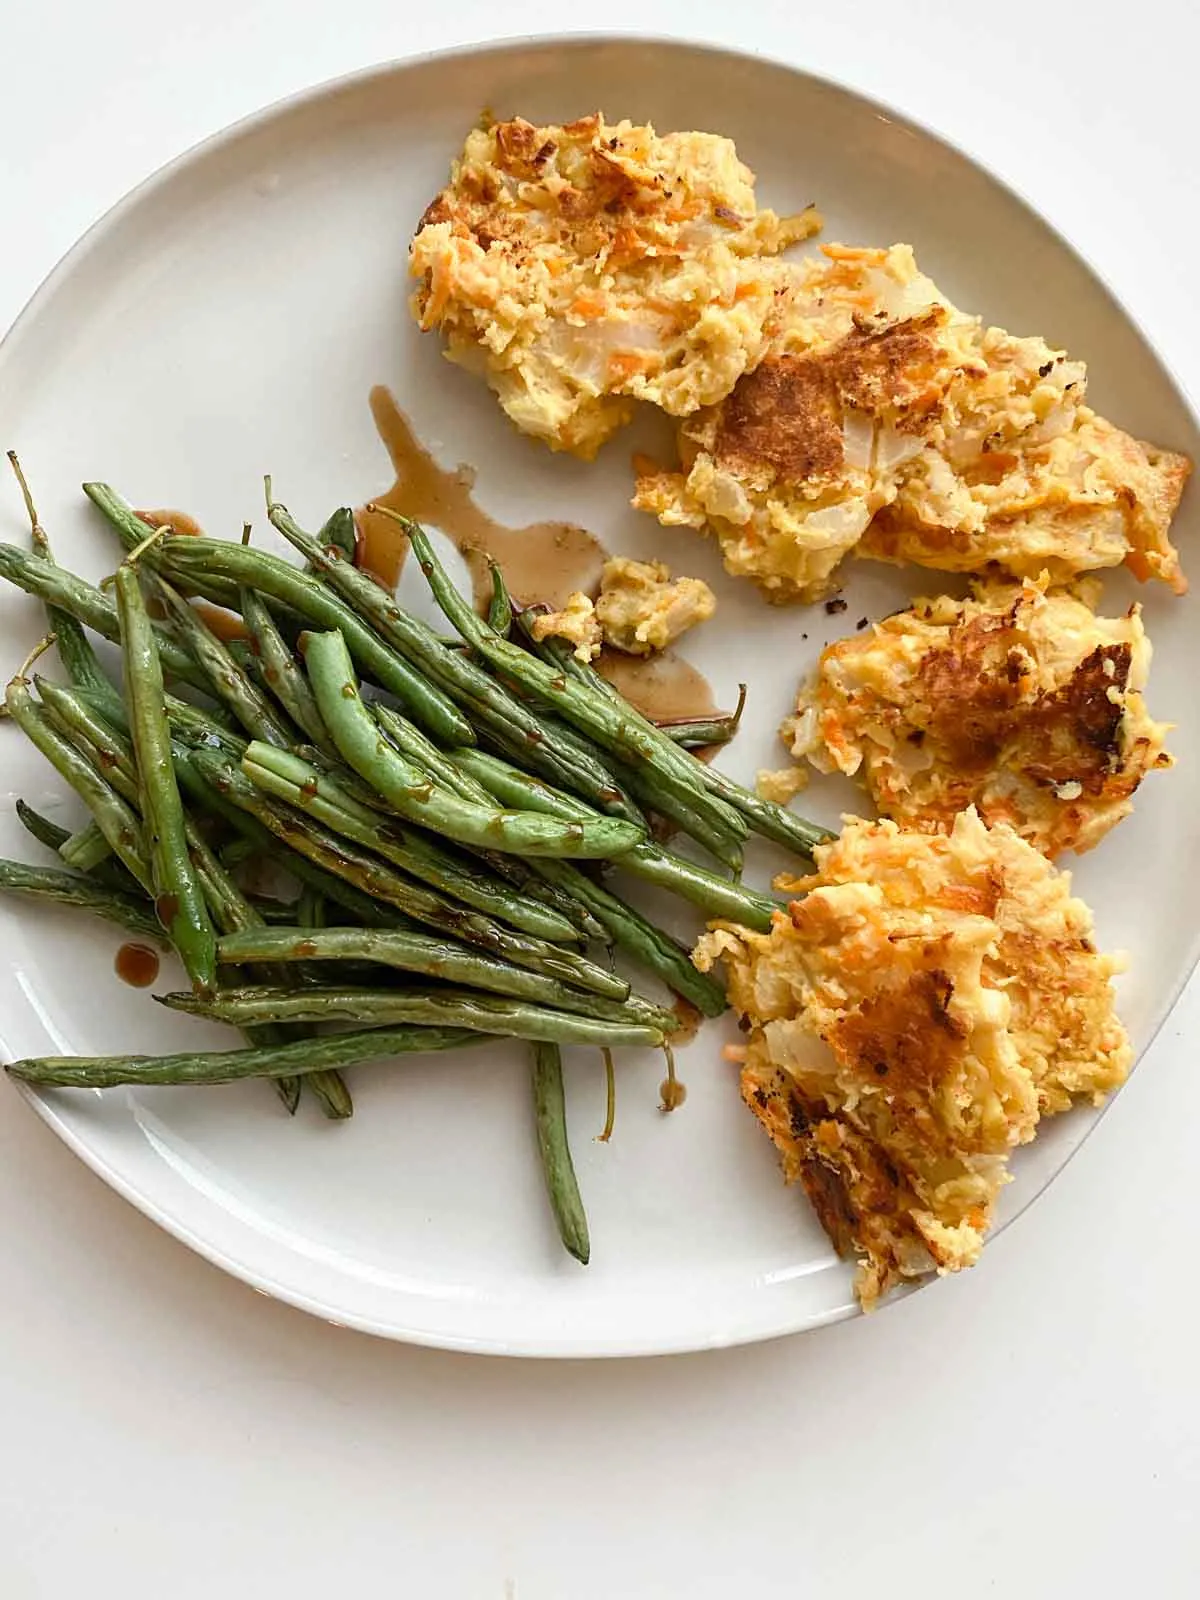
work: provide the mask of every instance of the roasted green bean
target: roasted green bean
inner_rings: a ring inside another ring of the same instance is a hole
[[[558,1044],[542,1041],[534,1044],[532,1059],[532,1087],[537,1141],[546,1188],[561,1240],[568,1252],[584,1266],[590,1259],[589,1230],[570,1150],[567,1132],[561,1054]]]
[[[18,675],[7,686],[5,701],[10,716],[87,805],[109,845],[143,887],[150,890],[151,875],[140,823],[135,814],[100,774],[50,722],[43,709],[36,705],[30,693],[27,680]]]
[[[629,991],[628,983],[577,953],[515,931],[469,908],[456,906],[375,856],[356,848],[350,841],[331,834],[309,815],[277,801],[254,785],[236,766],[215,752],[197,749],[188,756],[199,777],[229,804],[245,810],[297,854],[370,895],[398,908],[410,919],[530,969],[541,972],[588,991],[623,1000]]]
[[[651,841],[643,841],[624,854],[613,864],[690,900],[710,916],[732,919],[759,931],[769,931],[776,903],[763,895],[711,872]],[[463,770],[474,777],[504,805],[523,806],[563,818],[578,817],[588,809],[575,797],[555,790],[486,752],[470,749],[454,753]]]
[[[321,715],[344,760],[403,816],[444,837],[477,848],[497,850],[521,856],[610,859],[644,838],[643,830],[623,820],[587,813],[584,820],[563,821],[534,813],[487,808],[439,785],[381,736],[378,726],[361,699],[349,654],[340,633],[307,633],[302,640],[305,663]]]
[[[154,595],[162,601],[185,646],[203,670],[211,694],[228,708],[253,737],[284,747],[295,741],[295,731],[275,711],[263,693],[237,662],[224,642],[211,631],[195,608],[161,577],[152,579]]]
[[[628,703],[595,691],[495,633],[450,582],[421,526],[399,516],[436,600],[461,635],[496,670],[555,708],[566,720],[618,758],[636,767],[652,766],[660,805],[665,797],[681,801],[733,847],[746,837],[748,831],[742,816],[706,793],[697,776],[698,765]]]
[[[663,1028],[643,1020],[604,1020],[559,1011],[527,1001],[507,999],[477,991],[447,987],[427,990],[408,989],[324,988],[285,989],[255,986],[243,988],[224,988],[207,997],[184,991],[155,997],[168,1008],[244,1026],[264,1022],[375,1022],[381,1025],[411,1024],[463,1028],[500,1036],[619,1047],[660,1046],[666,1038]]]
[[[243,587],[240,594],[241,614],[250,633],[254,658],[267,685],[291,719],[313,744],[328,755],[336,754],[304,672],[278,628],[265,602],[251,589]]]
[[[115,603],[99,589],[45,559],[8,544],[0,544],[0,576],[47,604],[64,610],[103,637],[115,643],[120,641],[119,625]],[[155,630],[164,669],[169,675],[203,690],[208,687],[206,678],[189,654],[162,629]]]
[[[256,742],[251,744],[242,760],[242,770],[256,786],[317,819],[339,835],[369,849],[422,882],[432,885],[460,902],[538,938],[578,943],[578,929],[552,908],[540,902],[531,902],[514,892],[512,886],[467,859],[452,854],[429,835],[404,824],[399,818],[381,817],[360,804],[333,781],[293,754]]]
[[[146,900],[103,885],[92,879],[58,869],[32,866],[11,860],[0,860],[0,890],[27,897],[81,908],[116,924],[144,939],[165,943],[163,930]]]
[[[368,930],[339,927],[318,929],[279,925],[249,929],[218,940],[218,962],[225,963],[360,961],[379,964],[472,988],[608,1020],[639,1020],[669,1031],[676,1025],[673,1013],[633,994],[621,1002],[571,989],[569,985],[447,940],[408,930]]]
[[[184,812],[173,765],[160,659],[135,567],[126,561],[116,570],[115,589],[122,635],[124,674],[144,831],[149,855],[156,910],[196,989],[203,993],[215,985],[215,936],[188,844]]]
[[[402,609],[374,580],[300,529],[285,507],[275,503],[270,509],[271,522],[360,616],[422,674],[467,712],[478,733],[556,782],[578,790],[602,811],[643,825],[644,818],[623,792],[617,780],[592,749],[560,741],[532,708],[520,701],[465,654],[448,648],[427,625]],[[460,743],[425,724],[426,729],[445,744]],[[353,655],[354,643],[341,627]]]
[[[326,1069],[338,1068],[366,1060],[431,1051],[445,1051],[485,1041],[486,1036],[456,1028],[395,1027],[364,1030],[235,1051],[186,1053],[164,1056],[54,1057],[22,1059],[6,1066],[5,1071],[20,1080],[46,1086],[97,1088],[125,1085],[220,1084],[251,1078],[304,1076]]]
[[[193,576],[216,570],[232,581],[283,601],[315,625],[340,630],[361,672],[402,701],[407,713],[434,737],[447,743],[474,743],[472,727],[452,701],[417,672],[342,601],[315,578],[270,553],[220,540],[180,537],[167,539],[156,557],[161,570],[176,581],[189,582]]]
[[[612,942],[633,960],[654,974],[672,990],[709,1017],[721,1014],[728,1007],[724,991],[714,979],[698,972],[692,963],[688,950],[641,914],[568,862],[546,861],[543,868],[566,890],[579,898],[608,931]]]

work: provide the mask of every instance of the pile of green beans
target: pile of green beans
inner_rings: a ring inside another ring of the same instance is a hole
[[[293,1113],[305,1093],[331,1118],[354,1109],[341,1069],[366,1060],[454,1049],[486,1038],[530,1041],[536,1137],[554,1215],[566,1250],[585,1264],[591,1249],[567,1134],[560,1047],[617,1048],[668,1048],[679,1013],[633,990],[614,954],[710,1017],[726,1009],[723,989],[691,964],[687,949],[621,896],[610,869],[676,894],[705,914],[768,930],[776,902],[737,881],[744,840],[753,830],[807,853],[824,833],[711,772],[688,751],[732,738],[741,713],[659,729],[551,641],[536,646],[497,569],[485,619],[454,588],[420,527],[404,524],[433,596],[461,639],[443,638],[355,565],[354,514],[341,507],[312,536],[274,501],[268,518],[305,562],[302,567],[242,542],[187,536],[151,526],[107,484],[83,486],[123,547],[116,573],[97,587],[59,566],[14,456],[31,528],[30,549],[0,543],[0,575],[43,604],[49,632],[34,656],[55,643],[66,682],[33,674],[30,659],[7,684],[5,710],[85,805],[90,820],[73,834],[19,801],[18,818],[55,865],[0,861],[0,892],[83,909],[175,952],[191,987],[156,997],[172,1009],[226,1022],[243,1032],[243,1048],[156,1057],[42,1058],[10,1064],[11,1075],[38,1086],[93,1087],[270,1080]],[[715,860],[711,867],[654,841],[651,819],[661,817]],[[194,595],[236,612],[244,639],[211,628]],[[121,647],[119,686],[93,651],[91,633]],[[273,899],[260,885],[267,870],[284,885]]]

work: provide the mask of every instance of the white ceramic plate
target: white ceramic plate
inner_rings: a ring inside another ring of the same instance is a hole
[[[1040,332],[1090,361],[1094,403],[1137,434],[1198,454],[1197,428],[1159,359],[1088,268],[1022,201],[952,148],[852,93],[758,59],[665,42],[571,40],[490,48],[401,64],[325,87],[224,132],[150,180],[95,226],[46,283],[0,350],[0,442],[20,448],[62,558],[97,578],[113,565],[113,545],[76,490],[82,478],[107,477],[140,504],[185,507],[210,531],[231,534],[258,511],[263,470],[309,524],[391,481],[366,405],[371,385],[388,383],[442,459],[474,464],[482,503],[508,521],[573,518],[624,552],[654,552],[718,588],[720,613],[688,646],[726,702],[749,680],[750,712],[727,765],[741,779],[782,760],[773,730],[820,645],[865,614],[875,618],[938,583],[934,575],[852,566],[846,615],[764,608],[753,592],[724,578],[710,545],[629,511],[629,436],[588,467],[518,440],[481,384],[440,359],[435,339],[419,337],[406,315],[405,245],[481,108],[557,122],[589,111],[729,134],[758,176],[761,201],[788,210],[815,199],[829,218],[825,238],[885,244],[903,238],[952,299],[1017,332]],[[38,1112],[110,1183],[185,1242],[262,1289],[328,1318],[389,1336],[480,1351],[559,1355],[661,1353],[766,1337],[832,1320],[852,1311],[851,1271],[836,1260],[801,1195],[782,1189],[770,1146],[739,1104],[732,1070],[719,1057],[730,1028],[711,1024],[680,1059],[689,1100],[669,1119],[656,1111],[659,1059],[631,1056],[622,1067],[616,1139],[597,1145],[604,1091],[597,1060],[575,1051],[567,1083],[576,1157],[593,1231],[593,1264],[584,1272],[560,1252],[539,1184],[522,1053],[485,1051],[355,1075],[356,1117],[334,1127],[308,1109],[289,1122],[263,1084],[208,1090],[31,1095]],[[1178,771],[1145,785],[1135,817],[1078,867],[1077,885],[1096,909],[1102,941],[1132,952],[1121,1008],[1140,1049],[1162,1021],[1198,955],[1192,904],[1200,877],[1193,605],[1154,588],[1143,593],[1155,651],[1152,710],[1177,722]],[[112,975],[117,936],[71,914],[0,904],[0,1043],[8,1056],[223,1045],[227,1034],[166,1013]],[[62,786],[10,727],[0,729],[0,851],[26,854],[11,799],[57,808]],[[1076,1111],[1018,1155],[1003,1215],[1012,1216],[1064,1165],[1095,1119]],[[6,591],[0,598],[4,662],[14,665],[42,628],[37,606]],[[854,792],[816,783],[804,800],[809,811],[832,821]],[[25,537],[16,493],[2,493],[0,534]],[[1177,523],[1186,561],[1198,513],[1194,496]],[[1107,605],[1126,605],[1134,587],[1121,577],[1106,580]]]

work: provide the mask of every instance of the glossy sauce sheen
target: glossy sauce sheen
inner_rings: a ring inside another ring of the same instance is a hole
[[[392,487],[372,501],[440,530],[463,555],[470,570],[476,604],[484,610],[492,592],[488,556],[499,562],[514,598],[528,604],[543,601],[560,608],[572,592],[597,593],[605,552],[599,541],[584,529],[567,523],[547,522],[512,529],[489,516],[473,499],[473,471],[464,465],[450,471],[441,467],[419,440],[388,388],[377,386],[369,394],[373,418],[397,477]],[[401,529],[389,519],[361,509],[356,514],[359,541],[356,562],[391,590],[396,587],[407,553],[407,541]]]
[[[137,510],[135,515],[153,529],[169,525],[175,534],[204,537],[204,531],[197,521],[188,514],[177,509],[163,508],[157,509]]]
[[[249,632],[241,617],[226,609],[201,600],[193,600],[193,607],[212,634],[225,643],[243,641],[249,637]]]
[[[474,470],[462,464],[452,471],[441,467],[416,436],[410,422],[387,387],[377,386],[369,393],[373,419],[397,477],[391,489],[371,501],[436,528],[452,541],[468,564],[476,607],[485,612],[492,591],[488,557],[499,563],[512,596],[523,604],[545,603],[560,609],[574,591],[596,596],[606,552],[599,540],[578,525],[547,521],[513,529],[492,519],[473,499]],[[601,673],[645,716],[656,721],[700,719],[717,711],[710,684],[698,670],[671,652],[642,659],[606,649],[596,663]],[[400,578],[409,545],[402,530],[388,518],[362,508],[355,513],[358,536],[356,563],[393,591]]]
[[[158,954],[152,947],[136,942],[129,942],[120,946],[114,960],[114,968],[119,978],[131,987],[144,988],[153,984],[159,973],[160,962]]]
[[[681,657],[669,652],[642,658],[604,649],[595,664],[599,673],[648,719],[663,722],[706,718],[718,712],[711,686],[703,674]]]

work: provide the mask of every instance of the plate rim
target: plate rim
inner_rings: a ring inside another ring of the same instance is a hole
[[[388,58],[321,80],[268,102],[197,140],[155,168],[104,209],[67,248],[34,289],[0,339],[0,382],[20,343],[58,287],[124,217],[189,166],[281,116],[334,95],[428,66],[475,58],[517,55],[534,49],[581,53],[599,46],[666,49],[710,55],[779,71],[806,84],[843,93],[907,132],[926,138],[985,177],[1049,234],[1101,290],[1109,310],[1125,320],[1158,367],[1193,426],[1200,430],[1200,405],[1159,344],[1089,256],[1055,220],[969,146],[837,73],[814,70],[767,51],[747,49],[683,33],[634,32],[616,28],[563,33],[551,30],[480,39]],[[535,1359],[616,1359],[676,1355],[767,1342],[854,1318],[863,1314],[856,1300],[819,1314],[786,1315],[729,1335],[714,1329],[664,1339],[520,1337],[428,1330],[336,1306],[240,1259],[123,1174],[61,1114],[52,1094],[18,1082],[18,1091],[69,1150],[103,1182],[155,1224],[212,1265],[251,1288],[331,1324],[393,1341],[466,1354]],[[1200,963],[1200,925],[1191,940],[1183,970],[1158,1007],[1130,1071],[1130,1077],[1149,1054]],[[1019,1205],[992,1230],[993,1240],[1024,1215],[1078,1154],[1122,1092],[1119,1087],[1094,1114],[1061,1164],[1022,1195]],[[892,1291],[884,1305],[890,1306],[934,1285],[938,1274]]]

